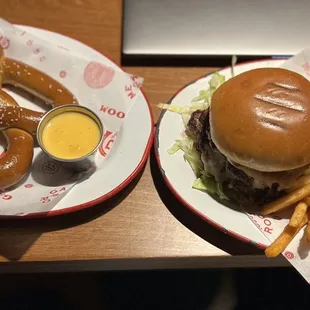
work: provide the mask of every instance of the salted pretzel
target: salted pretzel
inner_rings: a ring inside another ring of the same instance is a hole
[[[9,128],[17,128],[22,129],[28,132],[33,135],[35,135],[38,124],[41,118],[45,114],[39,112],[20,107],[16,104],[15,100],[2,90],[0,92],[0,131]]]
[[[38,70],[19,61],[13,59],[7,58],[2,55],[0,58],[0,81],[2,85],[8,84],[13,86],[18,87],[36,96],[44,101],[54,107],[61,105],[68,104],[78,104],[77,100],[70,91],[57,81],[52,78],[44,73]]]
[[[2,132],[7,142],[7,150],[4,156],[0,158],[0,189],[3,190],[14,185],[20,181],[25,175],[29,170],[32,163],[33,155],[34,140],[33,136],[29,133],[23,130],[15,128],[10,128],[3,131]],[[11,108],[18,108],[18,105],[14,99],[9,95],[0,89],[0,109]]]
[[[2,90],[0,90],[0,131],[2,130],[8,145],[6,154],[0,160],[0,191],[8,188],[14,185],[20,181],[30,168],[32,162],[34,142],[33,135],[35,135],[38,124],[43,113],[30,110],[19,106],[13,98]],[[22,89],[45,101],[45,102],[53,107],[69,104],[79,104],[77,100],[70,91],[57,81],[44,73],[19,61],[5,57],[0,54],[0,85],[12,85]]]

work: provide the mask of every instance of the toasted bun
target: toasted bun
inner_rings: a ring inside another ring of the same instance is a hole
[[[210,128],[212,140],[220,151],[227,157],[236,163],[255,170],[267,172],[285,171],[302,167],[310,164],[310,82],[302,76],[289,70],[278,68],[263,68],[245,72],[229,80],[217,89],[213,95],[210,111]]]

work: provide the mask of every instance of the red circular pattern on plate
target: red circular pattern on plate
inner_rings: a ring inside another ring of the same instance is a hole
[[[14,197],[12,195],[4,194],[0,196],[3,198],[1,199],[6,200],[10,200]]]
[[[106,66],[98,62],[92,61],[91,61],[86,67],[84,71],[84,80],[87,85],[91,88],[93,88],[98,89],[103,88],[110,84],[110,83],[113,79],[115,70],[112,68],[108,66]]]
[[[4,37],[3,37],[0,42],[1,47],[4,49],[5,49],[9,48],[10,44],[10,42],[8,38]]]
[[[32,188],[33,186],[33,184],[27,184],[23,186],[26,188]]]
[[[289,259],[293,259],[294,258],[294,254],[292,252],[288,251],[287,250],[284,254],[285,258]]]
[[[60,71],[59,75],[61,78],[65,78],[67,73],[65,73],[67,72],[63,70],[61,71]]]
[[[0,159],[3,158],[6,153],[6,150],[5,150],[1,153],[0,154]]]

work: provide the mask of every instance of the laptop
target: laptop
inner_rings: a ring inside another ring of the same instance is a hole
[[[297,53],[304,48],[310,46],[310,0],[304,0],[205,0],[123,0],[122,65],[160,65],[164,64],[173,65],[197,65],[204,66],[229,64],[233,55],[237,55],[239,60],[243,60],[276,57],[288,57]]]

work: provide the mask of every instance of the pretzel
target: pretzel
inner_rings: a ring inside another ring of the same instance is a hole
[[[0,109],[0,131],[9,128],[18,128],[26,131],[35,136],[39,121],[44,114],[39,112],[34,111],[16,106],[5,106]]]
[[[13,59],[7,58],[2,55],[0,58],[0,81],[2,85],[6,85],[6,84],[15,86],[24,90],[43,100],[47,103],[54,107],[67,104],[78,104],[77,100],[70,91],[57,81],[44,73],[19,61]]]
[[[33,154],[34,140],[32,136],[28,132],[18,129],[14,128],[10,128],[4,131],[4,135],[7,141],[8,145],[7,151],[5,155],[0,159],[0,189],[4,190],[14,185],[20,181],[26,174],[30,168],[32,163]]]
[[[9,128],[2,132],[7,142],[7,150],[4,156],[0,158],[0,190],[6,189],[16,184],[25,176],[29,169],[32,163],[34,142],[32,135],[25,131],[20,129],[13,128]],[[0,89],[0,109],[11,108],[18,108],[18,105],[14,99],[9,95]]]
[[[8,145],[6,154],[0,160],[0,191],[8,188],[19,182],[24,176],[30,168],[32,162],[34,142],[32,135],[36,134],[37,127],[40,119],[45,114],[20,107],[12,97],[0,89],[0,133],[2,129]],[[77,100],[70,91],[57,81],[44,73],[19,61],[4,57],[0,50],[0,85],[12,85],[22,89],[45,101],[45,102],[53,107],[69,104],[78,104]]]

